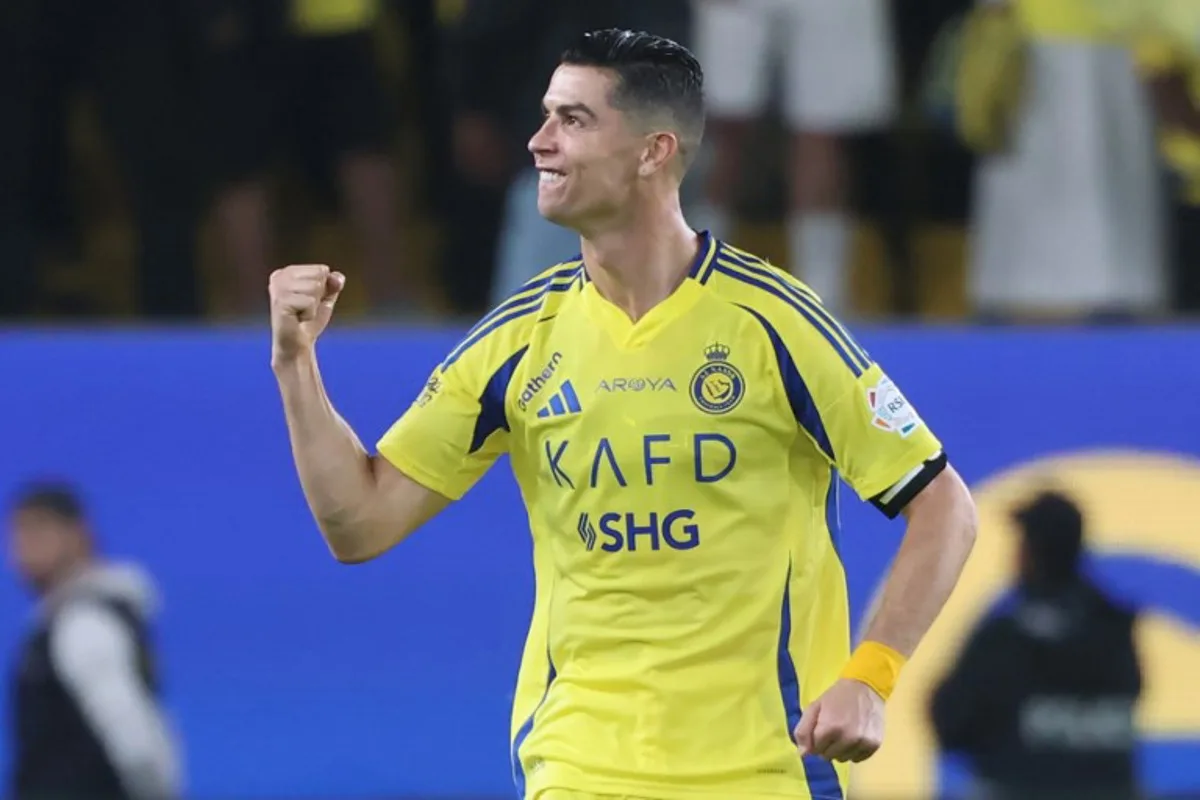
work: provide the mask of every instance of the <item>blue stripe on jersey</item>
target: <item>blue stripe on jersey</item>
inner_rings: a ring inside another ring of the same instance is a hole
[[[792,565],[789,559],[782,601],[780,632],[777,659],[777,667],[782,701],[785,714],[786,732],[789,739],[793,738],[794,732],[801,719],[800,691],[798,675],[788,647],[792,625],[790,607],[790,580],[792,572]]]
[[[792,653],[786,648],[792,637],[792,563],[787,561],[787,581],[784,585],[784,607],[780,612],[779,633],[779,691],[784,704],[784,715],[787,725],[787,740],[795,742],[794,735],[803,713],[800,709],[800,680],[796,672],[796,662],[792,661]],[[809,785],[809,793],[813,800],[841,800],[841,784],[838,780],[838,774],[827,760],[817,756],[804,756],[804,776]]]
[[[815,292],[798,282],[794,282],[788,277],[768,268],[768,264],[762,260],[733,246],[726,244],[722,252],[730,259],[749,270],[767,274],[779,285],[795,298],[803,301],[817,313],[851,350],[859,358],[865,370],[871,365],[872,360],[868,353],[858,343],[854,337],[825,307]]]
[[[786,733],[789,740],[794,742],[794,732],[802,718],[799,678],[788,647],[791,632],[790,585],[792,566],[789,560],[787,576],[783,597],[778,655],[778,669],[780,686],[787,726]],[[808,789],[812,800],[842,800],[843,794],[837,774],[831,763],[816,755],[805,755],[802,759]]]
[[[528,349],[526,345],[513,354],[505,363],[500,366],[489,380],[480,398],[480,411],[477,417],[469,452],[474,453],[481,448],[492,433],[500,429],[510,431],[505,408],[505,400],[509,385],[518,366]]]
[[[744,268],[723,259],[718,259],[716,270],[734,279],[760,289],[782,300],[808,320],[813,327],[818,330],[835,350],[857,379],[865,371],[857,360],[828,329],[819,324],[814,315],[799,302],[782,289],[744,272]]]
[[[453,349],[441,365],[441,369],[446,369],[465,354],[471,347],[496,329],[514,320],[535,312],[540,308],[542,300],[547,293],[568,291],[579,277],[582,270],[581,264],[572,264],[545,277],[528,283],[514,295],[484,317],[469,330],[462,342]]]
[[[717,259],[717,269],[726,274],[761,288],[786,301],[818,329],[855,373],[856,377],[869,368],[872,362],[868,354],[859,346],[854,338],[824,307],[815,296],[808,294],[775,272],[763,266],[750,263],[747,259],[726,250]]]
[[[788,647],[792,625],[790,607],[790,580],[793,567],[789,561],[781,611],[781,621],[777,660],[780,688],[786,723],[786,737],[794,743],[794,732],[802,717],[799,678]],[[836,772],[831,763],[818,756],[808,754],[802,758],[807,784],[812,800],[842,800],[842,791]]]
[[[794,732],[802,718],[799,677],[788,647],[791,631],[790,594],[790,581],[793,564],[789,561],[783,599],[777,661],[781,694],[787,726],[786,735],[794,743]],[[819,756],[809,754],[802,757],[808,791],[813,800],[843,800],[842,788],[836,771],[830,762]]]
[[[830,473],[830,482],[827,492],[825,508],[826,523],[835,553],[841,561],[840,539],[841,537],[839,505],[839,489],[840,477],[837,469],[832,469]]]
[[[739,306],[756,318],[765,330],[771,342],[778,364],[789,404],[797,423],[806,430],[813,440],[831,462],[836,463],[836,459],[831,442],[814,400],[782,338],[765,317],[749,307]]]
[[[718,240],[712,239],[713,245],[711,256],[700,267],[697,273],[694,277],[701,285],[706,284],[714,272],[717,265],[717,259],[723,247],[723,243]]]
[[[703,283],[711,273],[711,267],[718,250],[716,241],[707,230],[700,234],[701,242],[698,252],[689,270],[688,277]]]
[[[512,743],[510,755],[513,779],[517,794],[518,800],[525,800],[526,794],[526,779],[520,759],[519,753],[520,749],[532,731],[536,714],[544,704],[549,694],[550,688],[556,677],[556,670],[547,648],[548,672],[544,694],[536,707],[519,729]]]
[[[837,774],[831,762],[815,755],[805,755],[802,760],[806,775],[806,780],[811,797],[815,800],[843,800],[843,791]]]

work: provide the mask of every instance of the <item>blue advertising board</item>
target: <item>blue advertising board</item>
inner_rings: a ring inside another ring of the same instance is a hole
[[[522,507],[506,464],[499,465],[469,496],[384,558],[362,566],[340,566],[329,556],[310,518],[294,472],[264,329],[5,332],[0,335],[1,491],[7,493],[29,476],[64,475],[84,488],[104,548],[115,557],[136,559],[152,572],[164,595],[160,631],[169,704],[185,739],[190,794],[196,797],[341,796],[512,797],[507,739],[512,686],[532,601],[530,544]],[[916,328],[864,328],[859,339],[900,385],[946,444],[952,461],[978,494],[983,525],[972,576],[904,679],[912,688],[890,710],[890,744],[862,774],[862,786],[889,792],[925,792],[938,778],[918,695],[947,663],[978,610],[1006,580],[1003,508],[1032,479],[1046,474],[1077,486],[1098,522],[1098,545],[1114,552],[1115,573],[1136,587],[1154,586],[1169,608],[1150,622],[1144,638],[1152,681],[1145,713],[1147,779],[1155,786],[1200,789],[1200,693],[1193,689],[1200,649],[1189,623],[1200,616],[1200,532],[1193,503],[1200,494],[1200,427],[1190,405],[1200,394],[1200,329],[1023,330]],[[320,345],[324,375],[334,403],[369,445],[404,410],[460,330],[364,329],[332,331]],[[860,615],[902,537],[903,522],[891,523],[844,491],[842,539],[854,613]],[[0,580],[0,652],[10,660],[31,604],[20,584]],[[0,760],[10,752],[0,731]]]

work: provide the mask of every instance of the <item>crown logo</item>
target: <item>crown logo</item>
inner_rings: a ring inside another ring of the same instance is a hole
[[[730,353],[730,348],[719,343],[715,343],[705,348],[705,356],[710,361],[717,362],[726,361]]]

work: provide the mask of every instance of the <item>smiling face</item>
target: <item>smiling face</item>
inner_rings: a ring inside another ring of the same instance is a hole
[[[617,78],[612,71],[586,66],[562,65],[555,71],[543,101],[545,121],[528,144],[540,176],[538,196],[539,212],[551,221],[579,231],[595,221],[612,218],[631,208],[641,180],[646,175],[648,148],[654,144],[634,123],[629,114],[614,107],[611,101]]]

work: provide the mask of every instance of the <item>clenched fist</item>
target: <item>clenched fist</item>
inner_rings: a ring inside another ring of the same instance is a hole
[[[875,753],[882,744],[884,729],[884,701],[872,688],[856,681],[844,679],[838,681],[806,709],[794,732],[794,738],[802,754],[812,754],[830,761],[861,762]]]
[[[345,276],[325,265],[292,265],[275,271],[270,277],[269,288],[273,340],[272,347],[272,359],[276,363],[293,359],[311,350],[330,320],[336,302],[345,285]]]

